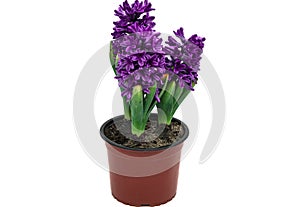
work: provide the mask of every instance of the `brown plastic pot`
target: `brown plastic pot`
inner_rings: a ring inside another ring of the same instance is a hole
[[[128,148],[113,142],[105,136],[104,132],[105,128],[114,122],[123,118],[123,116],[119,116],[105,122],[101,127],[100,132],[101,136],[106,142],[110,172],[111,190],[115,199],[125,204],[135,206],[157,206],[166,203],[174,198],[176,194],[181,152],[182,147],[184,142],[188,136],[189,132],[186,124],[174,118],[173,119],[181,123],[184,130],[184,136],[177,142],[170,146],[153,149],[148,149]],[[150,116],[156,116],[154,113]]]

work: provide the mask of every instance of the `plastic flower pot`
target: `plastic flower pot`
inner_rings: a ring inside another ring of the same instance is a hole
[[[100,132],[101,136],[106,142],[110,173],[111,189],[113,197],[124,204],[135,206],[156,206],[164,204],[173,199],[176,195],[180,161],[183,142],[187,139],[189,132],[186,124],[174,118],[173,119],[181,123],[181,125],[184,130],[183,136],[175,143],[169,146],[158,148],[145,149],[133,148],[129,148],[111,141],[104,133],[105,129],[114,122],[124,118],[124,116],[119,116],[105,122],[101,127]]]

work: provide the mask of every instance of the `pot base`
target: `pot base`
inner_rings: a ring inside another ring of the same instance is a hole
[[[111,188],[113,197],[120,202],[127,205],[136,206],[158,206],[169,202],[175,197],[177,189],[177,184],[179,167],[179,163],[174,166],[166,171],[160,173],[155,175],[144,177],[130,177],[119,175],[114,173],[110,173],[111,181]]]
[[[171,199],[163,203],[151,205],[146,204],[138,205],[139,207],[145,206],[146,207],[160,206],[166,204],[172,200],[176,197],[176,193]],[[133,205],[122,201],[118,199],[115,195],[112,194],[113,198],[117,200],[119,202],[125,204],[123,205],[133,206],[137,206],[137,205]]]

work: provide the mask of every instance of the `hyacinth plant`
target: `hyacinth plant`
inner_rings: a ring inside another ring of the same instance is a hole
[[[121,94],[123,98],[124,112],[124,117],[131,122],[131,126],[132,134],[140,136],[144,131],[151,112],[156,105],[158,112],[158,123],[170,125],[173,116],[180,105],[197,83],[201,57],[203,50],[205,38],[200,37],[196,34],[187,39],[185,37],[183,27],[174,32],[175,37],[169,36],[167,41],[163,41],[161,34],[154,30],[155,25],[154,18],[156,17],[150,16],[150,12],[154,10],[148,0],[140,1],[136,0],[133,4],[129,4],[127,0],[115,11],[115,15],[120,19],[114,23],[113,41],[111,43],[110,60],[121,90]]]

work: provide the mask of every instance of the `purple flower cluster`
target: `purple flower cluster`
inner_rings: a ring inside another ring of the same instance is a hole
[[[161,37],[160,39],[160,33],[157,33],[153,31],[148,31],[144,32],[139,32],[123,36],[113,41],[112,46],[112,48],[115,56],[117,54],[119,59],[140,53],[142,54],[149,53],[163,53],[162,49],[163,49],[162,43],[163,41]]]
[[[141,53],[133,55],[123,58],[119,63],[117,69],[118,74],[115,78],[119,80],[119,86],[124,89],[121,96],[125,96],[128,102],[131,98],[132,94],[132,88],[137,85],[141,85],[144,92],[148,94],[150,92],[149,88],[156,84],[158,88],[162,88],[163,86],[162,78],[166,71],[164,67],[165,63],[165,58],[163,54],[157,53]],[[158,96],[159,90],[157,90],[155,96],[156,100],[160,101]]]
[[[168,37],[168,41],[166,42],[167,46],[164,47],[163,50],[168,57],[166,57],[166,69],[173,73],[169,74],[178,81],[181,87],[184,87],[194,91],[193,85],[197,83],[198,77],[198,72],[200,69],[200,65],[201,55],[203,52],[205,38],[200,37],[195,34],[188,39],[189,40],[185,39],[183,28],[179,28],[176,32],[174,30],[174,34],[178,37],[180,41],[177,40],[171,36]]]
[[[169,74],[170,79],[174,80],[179,83],[180,87],[184,87],[193,91],[193,85],[197,83],[201,57],[204,45],[205,38],[202,38],[196,35],[192,36],[186,41],[182,27],[174,33],[179,40],[169,36],[163,47],[163,41],[159,33],[155,32],[154,28],[155,24],[153,21],[154,17],[150,16],[149,12],[154,10],[151,4],[147,0],[140,2],[137,0],[130,6],[127,0],[114,13],[121,19],[117,22],[113,22],[115,26],[112,35],[114,39],[112,43],[112,49],[115,56],[118,56],[118,62],[116,66],[116,79],[118,79],[119,85],[122,89],[122,96],[126,97],[127,101],[131,100],[133,86],[142,85],[144,93],[150,93],[149,88],[157,83],[156,100],[159,102],[158,94],[163,87],[162,78],[165,74]]]
[[[156,24],[152,21],[156,18],[154,17],[149,15],[149,12],[154,10],[156,9],[153,9],[151,4],[147,0],[140,2],[137,0],[131,5],[130,6],[127,0],[122,4],[124,5],[120,5],[118,10],[115,10],[115,16],[118,16],[120,20],[116,22],[114,22],[115,28],[114,26],[114,31],[112,34],[113,38],[116,39],[125,35],[138,32],[153,31],[153,28]]]

